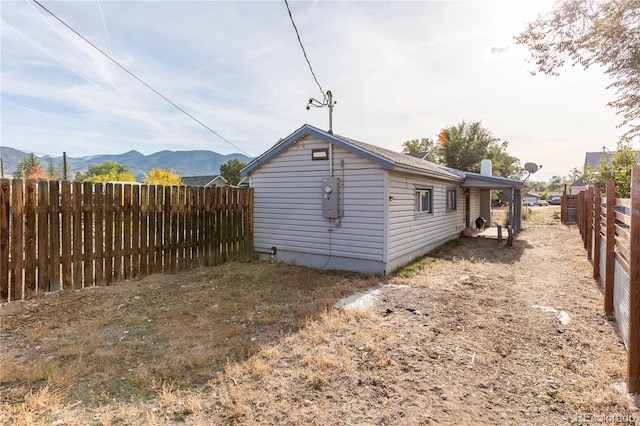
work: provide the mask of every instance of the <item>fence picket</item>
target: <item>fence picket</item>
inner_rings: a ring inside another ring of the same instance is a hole
[[[171,257],[171,217],[171,186],[164,186],[164,201],[163,224],[164,229],[162,250],[163,252],[163,273],[170,273],[172,268]]]
[[[23,222],[22,218],[23,212],[23,187],[22,182],[16,182],[14,179],[12,186],[11,202],[13,207],[11,221],[11,260],[11,269],[12,271],[10,279],[11,282],[8,296],[9,300],[22,299],[23,273],[23,268],[22,264],[23,254]]]
[[[24,242],[23,241],[24,234],[23,225],[23,186],[22,182],[14,180],[12,183],[12,198],[11,237],[11,267],[12,271],[11,278],[11,282],[9,292],[9,300],[22,299],[23,275],[23,264],[22,266]]]
[[[36,201],[36,180],[30,179],[25,182],[25,219],[24,256],[25,267],[24,272],[24,290],[26,295],[30,295],[34,293],[36,289],[37,244]]]
[[[133,185],[132,188],[131,225],[131,238],[132,236],[131,245],[132,267],[132,277],[137,280],[140,276],[140,185]]]
[[[149,242],[147,251],[148,261],[148,274],[152,274],[156,272],[156,226],[157,208],[156,199],[157,187],[153,185],[148,188],[148,200],[149,206],[147,214],[148,216],[148,240]]]
[[[140,189],[140,217],[139,221],[140,235],[140,273],[139,277],[142,278],[148,275],[149,255],[149,243],[148,236],[149,224],[148,220],[149,202],[149,188],[147,185],[143,185]]]
[[[170,192],[170,206],[169,210],[170,214],[170,261],[169,272],[174,274],[177,270],[177,262],[178,240],[178,214],[179,192],[175,186],[169,187]]]
[[[113,282],[115,277],[114,272],[114,216],[115,212],[114,195],[114,189],[113,184],[107,183],[105,186],[104,229],[104,262],[105,284],[109,285]]]
[[[132,238],[133,240],[132,231],[132,186],[129,184],[123,184],[123,211],[122,218],[123,224],[122,228],[123,244],[123,275],[124,279],[132,279]]]
[[[60,206],[60,185],[58,181],[49,181],[49,207],[50,229],[49,238],[50,243],[49,250],[50,257],[49,262],[49,276],[50,278],[49,291],[58,291],[61,287],[61,261],[60,250],[61,238],[60,215],[61,211]]]
[[[95,285],[98,286],[104,285],[105,281],[104,276],[104,197],[104,187],[101,183],[94,186],[94,223],[95,245],[94,253],[95,275]]]
[[[122,184],[113,184],[113,206],[114,210],[113,219],[113,277],[115,282],[121,281],[123,278],[123,269],[122,265],[123,257],[123,197]]]
[[[194,267],[193,244],[193,210],[195,198],[193,188],[191,187],[186,187],[185,201],[186,205],[185,212],[185,253],[186,267],[190,268]]]
[[[156,259],[155,273],[162,273],[164,270],[164,221],[165,217],[164,206],[164,186],[158,186],[157,188],[155,212],[156,212],[156,251],[155,255]]]
[[[38,261],[37,280],[37,291],[49,291],[49,260],[50,256],[49,213],[49,183],[45,180],[39,180],[37,184],[37,195],[38,199],[37,204],[37,257]]]
[[[178,224],[177,233],[178,237],[177,258],[177,270],[180,271],[186,269],[185,256],[185,230],[186,192],[184,186],[174,187],[174,189],[178,191],[177,213]]]
[[[62,181],[61,200],[61,211],[62,233],[62,253],[61,257],[62,273],[62,289],[71,289],[72,283],[72,239],[71,192],[71,182],[67,181]]]
[[[73,273],[72,285],[74,290],[82,288],[82,249],[83,245],[82,232],[82,214],[83,206],[82,189],[83,187],[81,182],[73,182],[72,189],[73,211],[72,215],[73,223],[73,243],[71,247],[72,251]]]
[[[213,217],[215,211],[214,206],[215,203],[214,198],[215,192],[221,190],[217,188],[204,188],[203,199],[203,220],[201,224],[203,253],[202,254],[205,266],[215,265],[212,258],[212,248],[216,241],[212,231],[214,222]]]
[[[9,277],[10,227],[11,185],[9,179],[2,179],[0,182],[0,297],[2,301],[8,300],[9,290]]]
[[[83,201],[82,205],[83,219],[83,231],[81,236],[83,241],[83,287],[89,287],[95,284],[93,277],[94,270],[93,255],[94,241],[93,218],[93,184],[89,182],[83,182]]]

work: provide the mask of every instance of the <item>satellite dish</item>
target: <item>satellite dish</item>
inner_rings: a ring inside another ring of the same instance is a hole
[[[538,169],[539,168],[537,164],[529,162],[527,163],[525,163],[524,167],[526,171],[530,173],[531,174],[535,173]]]

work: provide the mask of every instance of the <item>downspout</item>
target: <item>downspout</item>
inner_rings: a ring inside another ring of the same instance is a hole
[[[329,89],[326,93],[328,99],[329,117],[329,128],[328,133],[333,135],[332,124],[332,117],[334,104],[333,102],[332,93]],[[331,177],[333,177],[333,145],[331,142],[329,145],[329,154],[330,168],[329,172]]]
[[[330,141],[329,146],[329,176],[332,177],[333,177],[333,145]]]

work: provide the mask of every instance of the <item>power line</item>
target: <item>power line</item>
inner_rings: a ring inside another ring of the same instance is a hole
[[[309,60],[305,49],[302,43],[299,32],[295,23],[293,19],[291,11],[287,0],[284,0],[290,19],[295,31],[301,48],[305,59],[307,63],[311,73],[319,89],[322,94],[326,103],[326,95],[319,82]]]
[[[215,135],[247,156],[251,157],[252,156],[239,147],[228,140],[179,106],[152,87],[140,78],[138,77],[90,41],[43,5],[37,0],[33,0],[36,4],[70,30],[95,49],[107,58],[142,84],[194,121]]]

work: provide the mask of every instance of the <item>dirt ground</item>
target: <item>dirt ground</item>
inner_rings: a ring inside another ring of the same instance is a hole
[[[491,240],[459,239],[420,263],[387,278],[335,273],[321,273],[284,265],[256,264],[245,268],[285,268],[272,275],[287,280],[291,293],[300,283],[311,292],[293,302],[276,302],[252,289],[251,314],[228,311],[225,320],[232,328],[208,328],[221,304],[233,304],[232,300],[211,300],[212,288],[221,282],[237,279],[243,264],[215,268],[215,278],[208,272],[199,271],[167,277],[149,277],[139,282],[92,290],[91,300],[76,291],[0,307],[0,367],[12,369],[0,376],[2,424],[91,425],[253,424],[344,425],[404,425],[443,424],[504,425],[623,424],[640,422],[640,412],[633,398],[625,393],[626,353],[614,321],[604,316],[602,297],[576,228],[561,225],[552,207],[534,207],[512,248]],[[361,311],[325,307],[347,292],[370,287],[374,281],[382,282],[374,307]],[[46,360],[70,358],[69,370],[101,352],[102,368],[95,360],[65,379],[65,369],[46,370],[27,380],[19,372]],[[95,387],[102,370],[122,385],[117,390]],[[78,325],[100,331],[102,338],[89,341],[76,331]],[[176,291],[163,287],[177,281],[193,291]],[[130,345],[114,359],[106,353],[126,344]],[[340,285],[321,284],[325,292],[314,289],[314,283],[327,279]],[[220,337],[214,349],[196,342]],[[300,309],[304,299],[318,309]],[[53,327],[45,318],[65,318]],[[86,352],[72,352],[74,346],[87,347]],[[164,359],[171,350],[182,357]],[[270,313],[271,322],[259,319]],[[139,292],[154,286],[158,291]],[[27,331],[40,327],[40,334]]]

